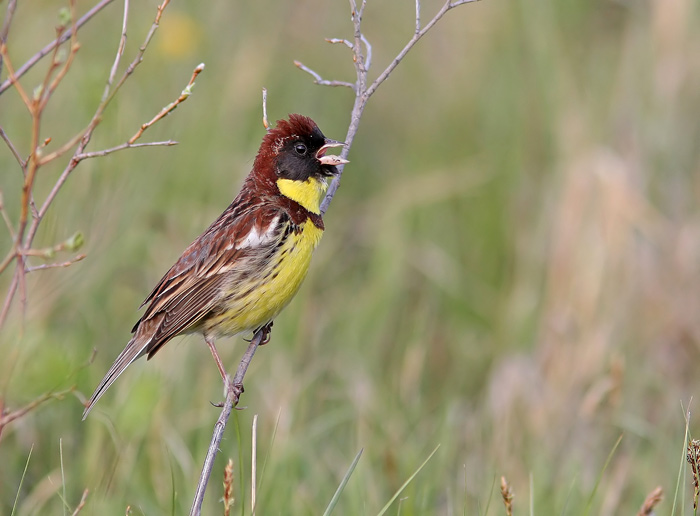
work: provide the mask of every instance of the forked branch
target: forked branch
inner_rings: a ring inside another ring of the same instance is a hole
[[[358,7],[356,0],[349,0],[353,25],[353,41],[336,38],[325,39],[329,43],[342,44],[351,49],[356,75],[355,83],[323,79],[319,73],[298,61],[293,62],[297,67],[312,76],[316,84],[328,86],[345,86],[351,88],[355,93],[355,100],[351,114],[349,126],[345,140],[346,145],[341,152],[340,156],[346,160],[357,131],[362,114],[369,99],[383,83],[422,37],[449,11],[461,5],[478,1],[479,0],[447,0],[436,14],[424,27],[421,23],[421,0],[416,0],[415,7],[415,23],[413,35],[403,48],[375,80],[368,84],[368,72],[372,64],[372,47],[362,31],[362,20],[367,0],[362,1]],[[340,165],[338,175],[332,180],[321,208],[321,213],[325,214],[339,186],[344,165]]]

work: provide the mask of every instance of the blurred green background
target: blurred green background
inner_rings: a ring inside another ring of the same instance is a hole
[[[276,321],[271,343],[260,349],[246,378],[246,393],[225,434],[205,502],[204,514],[221,514],[223,468],[228,457],[235,462],[235,514],[250,514],[251,421],[258,413],[259,514],[320,514],[358,451],[365,451],[341,498],[335,514],[376,514],[438,444],[438,451],[390,509],[389,515],[503,514],[497,480],[505,474],[514,489],[516,513],[555,514],[635,514],[647,493],[660,484],[667,494],[658,514],[670,514],[684,442],[684,408],[700,391],[700,209],[700,12],[696,0],[523,1],[486,0],[454,10],[417,46],[368,103],[341,187],[326,217],[326,233],[301,293]],[[352,37],[346,1],[172,2],[142,64],[107,111],[88,150],[121,144],[182,90],[197,63],[207,63],[191,98],[145,134],[143,141],[175,138],[178,147],[129,150],[79,165],[42,224],[36,247],[51,246],[79,230],[85,234],[87,259],[69,268],[35,273],[29,276],[26,320],[16,306],[0,334],[0,387],[6,410],[18,408],[48,391],[76,387],[80,394],[50,401],[5,428],[0,441],[0,514],[9,514],[28,461],[15,515],[71,513],[85,488],[90,489],[85,514],[182,514],[188,511],[218,410],[209,405],[223,396],[219,374],[200,337],[177,338],[151,361],[134,362],[83,423],[80,399],[90,394],[128,339],[140,302],[181,252],[230,202],[250,168],[262,135],[260,89],[267,86],[271,121],[296,111],[313,117],[327,136],[344,139],[353,98],[349,90],[318,87],[291,63],[296,58],[328,78],[354,80],[349,49],[325,44],[323,37]],[[45,114],[41,137],[52,137],[54,149],[87,123],[99,100],[118,43],[123,5],[116,1],[78,33],[83,48]],[[369,1],[363,27],[374,48],[372,78],[385,67],[413,33],[413,2]],[[52,39],[62,3],[45,0],[19,4],[7,44],[16,67]],[[0,123],[26,156],[31,122],[14,90],[0,97]],[[1,145],[0,185],[9,215],[17,221],[22,175],[5,145]],[[132,2],[124,64],[133,58],[153,19],[157,2]],[[42,200],[66,163],[41,168],[35,194]],[[219,341],[221,355],[233,370],[245,345],[241,338]],[[692,514],[692,487],[687,477],[679,482],[684,514]],[[21,81],[30,92],[46,72],[43,63]],[[425,21],[442,3],[424,1]],[[1,230],[0,251],[10,249],[10,236]],[[620,434],[622,440],[605,472],[604,464]],[[0,275],[3,297],[12,274]],[[81,15],[93,4],[80,0]]]

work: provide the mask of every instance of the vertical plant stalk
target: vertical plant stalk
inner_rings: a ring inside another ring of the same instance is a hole
[[[193,502],[190,512],[190,516],[199,516],[207,487],[221,440],[232,410],[239,402],[240,396],[243,392],[243,380],[254,354],[259,346],[269,334],[269,327],[263,327],[256,332],[241,360],[233,379],[226,382],[226,397],[219,417],[215,425],[210,444],[203,466],[199,481],[197,485]]]

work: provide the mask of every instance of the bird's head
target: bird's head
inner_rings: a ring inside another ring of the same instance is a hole
[[[326,138],[312,119],[293,113],[288,120],[279,120],[276,125],[264,138],[254,164],[254,172],[259,175],[258,180],[271,184],[273,181],[281,194],[297,202],[312,213],[320,213],[320,204],[325,194],[327,187],[326,179],[338,173],[336,166],[349,162],[335,155],[325,155],[328,148],[341,147],[344,143]]]

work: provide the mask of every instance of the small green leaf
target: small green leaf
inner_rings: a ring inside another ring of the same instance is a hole
[[[71,15],[70,10],[66,7],[62,7],[64,8],[59,9],[58,15],[59,23],[62,27],[65,27],[71,24]]]
[[[64,248],[69,251],[76,251],[80,249],[85,243],[84,236],[82,232],[78,231],[64,242]]]

